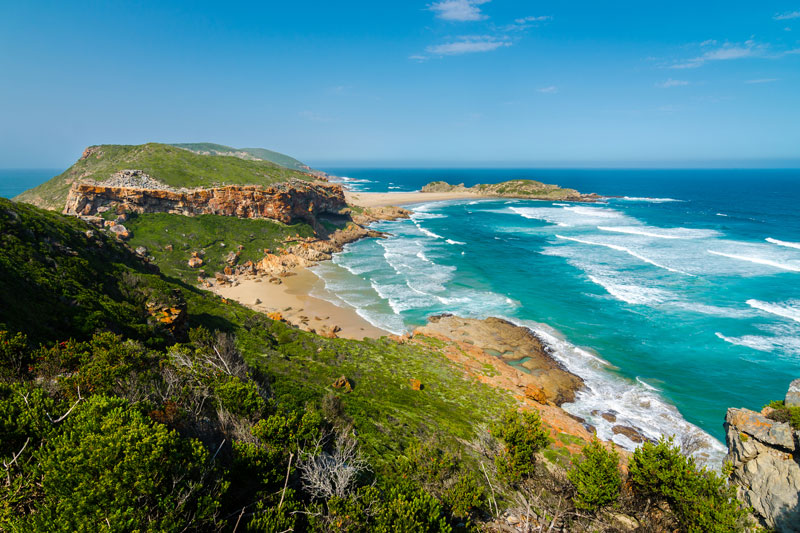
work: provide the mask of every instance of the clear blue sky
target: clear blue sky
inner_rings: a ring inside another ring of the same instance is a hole
[[[86,145],[105,143],[180,142],[210,141],[240,147],[265,147],[288,153],[312,164],[492,164],[530,166],[739,164],[800,166],[800,2],[713,1],[630,2],[473,0],[352,2],[92,2],[0,1],[0,167],[64,167],[72,163]]]

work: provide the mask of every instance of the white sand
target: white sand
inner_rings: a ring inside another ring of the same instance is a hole
[[[346,191],[345,195],[347,203],[365,207],[373,207],[396,206],[435,201],[439,201],[465,199],[496,199],[496,197],[480,195],[466,192],[390,192],[386,193],[358,192]]]
[[[280,312],[287,321],[304,329],[313,329],[318,331],[324,326],[338,325],[342,330],[336,334],[340,337],[352,339],[377,338],[391,334],[374,326],[356,313],[355,309],[338,306],[330,302],[308,295],[316,285],[324,283],[314,273],[306,269],[297,269],[296,275],[280,278],[283,282],[277,285],[269,282],[267,277],[251,279],[240,278],[238,286],[216,286],[212,289],[222,297],[232,299],[260,312]],[[259,304],[255,303],[256,299],[261,300]]]

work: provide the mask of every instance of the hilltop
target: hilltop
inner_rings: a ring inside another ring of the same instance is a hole
[[[421,192],[426,193],[468,193],[483,196],[491,196],[513,198],[538,199],[556,201],[571,201],[594,202],[598,197],[594,194],[583,194],[574,189],[562,188],[558,185],[546,184],[538,181],[526,179],[516,179],[494,184],[478,184],[471,187],[465,187],[464,184],[453,185],[443,181],[432,182],[422,187]]]
[[[231,156],[249,160],[260,160],[272,162],[286,168],[303,172],[307,172],[313,170],[308,165],[290,156],[270,150],[262,148],[235,148],[214,143],[176,143],[171,145],[173,146],[194,152],[203,155],[212,155]]]
[[[17,196],[16,200],[53,210],[63,210],[72,183],[90,181],[101,182],[124,170],[135,169],[168,186],[175,188],[211,187],[225,185],[268,185],[287,181],[291,179],[310,180],[316,179],[311,174],[288,168],[267,160],[247,159],[231,155],[204,155],[171,145],[156,143],[139,145],[100,145],[88,147],[76,163],[64,172],[48,181]]]

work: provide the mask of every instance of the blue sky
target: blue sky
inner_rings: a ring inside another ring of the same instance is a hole
[[[180,142],[210,141],[240,147],[265,147],[288,153],[312,164],[567,166],[800,166],[800,0],[789,2],[546,2],[495,0],[413,0],[374,2],[43,2],[33,0],[0,2],[0,167],[63,167],[72,163],[86,145],[105,143]]]

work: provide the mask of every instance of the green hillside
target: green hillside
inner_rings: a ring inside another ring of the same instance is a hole
[[[248,159],[252,158],[260,160],[269,161],[290,169],[301,171],[307,171],[309,167],[300,161],[290,156],[277,152],[262,148],[235,148],[228,146],[212,143],[179,143],[171,145],[198,153],[213,155],[231,155]]]
[[[535,410],[520,414],[513,396],[467,375],[443,353],[464,348],[437,338],[415,337],[413,341],[328,339],[298,329],[164,275],[117,241],[80,220],[0,198],[0,465],[0,530],[12,532],[121,531],[432,533],[508,531],[509,516],[524,517],[535,529],[565,532],[632,531],[640,524],[654,524],[648,531],[742,531],[743,510],[722,476],[700,469],[669,442],[643,445],[628,462],[629,477],[623,483],[616,454],[597,444],[584,448],[584,460],[567,474],[557,465],[570,466],[568,445],[578,439],[562,433],[551,439]],[[487,364],[482,375],[495,375],[498,370]]]
[[[310,175],[267,161],[247,160],[232,156],[202,155],[166,144],[150,143],[142,145],[102,145],[90,147],[80,159],[63,173],[42,184],[19,195],[14,199],[49,209],[59,210],[63,208],[69,189],[73,182],[88,179],[103,181],[118,171],[128,169],[141,170],[168,185],[175,187],[191,187],[245,184],[266,185],[285,181],[291,178],[310,180]]]

